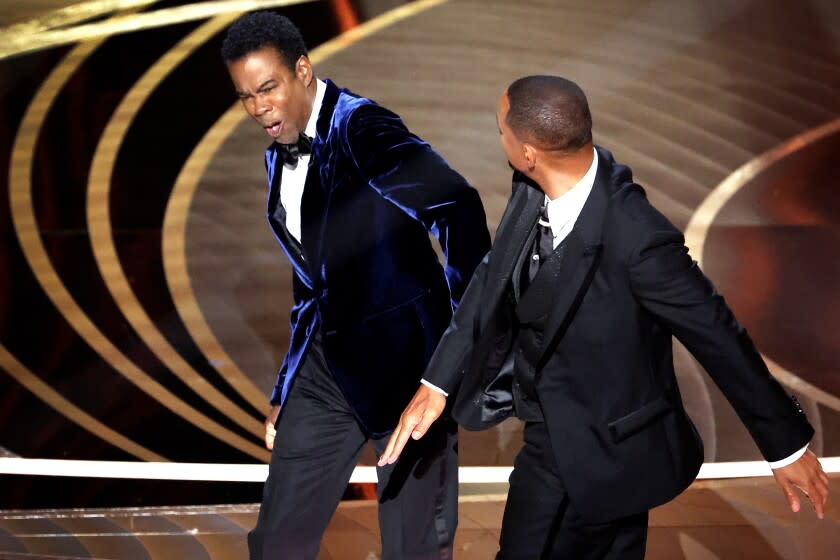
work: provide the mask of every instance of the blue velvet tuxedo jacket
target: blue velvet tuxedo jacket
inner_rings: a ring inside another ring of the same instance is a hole
[[[347,400],[364,426],[374,435],[391,431],[417,387],[426,365],[476,267],[491,246],[485,215],[477,192],[422,140],[410,133],[397,115],[365,98],[359,97],[327,81],[301,204],[301,243],[289,234],[285,225],[285,211],[279,199],[283,165],[274,143],[265,152],[269,186],[267,221],[294,268],[290,342],[270,403],[282,404],[318,330],[328,364]],[[438,239],[447,260],[442,268],[428,236],[430,232]]]

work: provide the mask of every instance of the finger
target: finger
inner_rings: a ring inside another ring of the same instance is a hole
[[[393,450],[396,444],[396,441],[401,428],[401,421],[397,426],[389,439],[388,443],[385,449],[377,462],[377,466],[381,467],[385,465]]]
[[[820,470],[819,477],[822,482],[826,487],[826,489],[829,485],[829,478],[825,472]]]
[[[789,503],[791,510],[795,513],[800,510],[800,502],[798,497],[792,485],[786,482],[782,484],[782,488]]]
[[[411,434],[411,439],[418,440],[422,438],[428,430],[431,424],[431,421],[424,420],[415,427]]]
[[[824,511],[823,506],[824,502],[824,498],[820,489],[813,485],[811,485],[806,493],[814,507],[814,508],[819,519],[824,519]]]
[[[388,463],[397,446],[401,434],[405,429],[404,425],[406,420],[401,419],[391,436],[385,450],[378,461],[377,465],[381,467]]]
[[[388,455],[384,464],[393,464],[398,458],[407,443],[411,433],[415,427],[417,422],[413,420],[408,422],[407,422],[393,438],[393,447]]]
[[[418,440],[424,436],[433,422],[437,419],[438,415],[436,412],[429,409],[425,409],[422,419],[413,430],[411,435],[414,440]]]
[[[265,435],[265,442],[266,446],[270,451],[273,447],[273,444],[276,437],[276,429],[272,426],[266,426]]]
[[[826,499],[829,492],[829,484],[828,477],[823,473],[819,473],[814,481],[814,485],[820,492]]]
[[[814,482],[815,491],[817,495],[817,500],[819,503],[819,509],[824,515],[824,508],[827,503],[828,498],[829,494],[829,489],[828,485],[823,482],[821,478],[818,477]],[[815,504],[815,508],[817,508],[817,504]]]

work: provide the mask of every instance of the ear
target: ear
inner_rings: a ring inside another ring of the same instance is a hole
[[[536,165],[537,160],[537,156],[538,150],[531,144],[526,142],[522,144],[523,156],[526,163],[528,167],[529,171],[534,169]]]
[[[295,71],[296,77],[303,82],[304,86],[309,86],[314,76],[314,73],[310,61],[307,56],[301,55],[296,62]]]

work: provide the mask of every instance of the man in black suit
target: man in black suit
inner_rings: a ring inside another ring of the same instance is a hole
[[[409,131],[397,115],[371,101],[315,77],[300,31],[285,17],[269,12],[258,12],[241,17],[230,27],[221,51],[242,105],[273,141],[264,155],[268,178],[267,220],[294,269],[291,343],[279,373],[266,423],[266,446],[273,450],[257,526],[248,536],[251,558],[315,559],[323,533],[345,489],[364,444],[370,439],[379,454],[412,394],[474,270],[491,245],[479,194],[428,145]],[[398,464],[378,467],[378,498],[383,560],[433,559],[450,558],[457,519],[457,452],[454,422],[442,421],[426,440],[411,448]],[[447,258],[442,268],[428,235],[436,236]]]
[[[524,445],[515,461],[502,527],[499,558],[533,560],[538,558],[631,559],[644,557],[648,510],[672,499],[693,481],[703,461],[702,443],[684,409],[673,369],[672,335],[676,336],[703,365],[741,416],[796,512],[800,506],[794,486],[808,494],[821,518],[827,497],[827,478],[814,454],[806,449],[813,431],[798,405],[772,377],[743,327],[689,256],[681,233],[648,202],[641,187],[633,183],[630,169],[615,162],[609,152],[592,144],[591,117],[585,96],[576,84],[559,77],[533,76],[515,81],[501,97],[497,118],[504,150],[514,170],[513,192],[498,229],[492,252],[482,261],[423,378],[436,388],[422,385],[404,413],[379,464],[391,463],[409,439],[421,439],[445,405],[445,393],[457,392],[452,415],[469,429],[487,428],[513,413],[525,421]]]

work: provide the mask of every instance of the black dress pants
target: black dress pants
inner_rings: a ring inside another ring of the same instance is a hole
[[[562,481],[557,471],[556,463],[544,422],[528,422],[525,427],[523,447],[517,456],[510,479],[510,488],[503,519],[498,560],[640,560],[644,558],[646,542],[648,516],[646,512],[606,523],[594,524],[586,522],[570,503]]]
[[[257,525],[247,536],[251,560],[308,560],[316,558],[323,534],[341,498],[364,445],[371,439],[378,456],[384,451],[389,437],[370,438],[354,415],[329,370],[320,346],[315,340],[293,384],[276,425],[277,432]],[[382,560],[427,560],[450,559],[457,520],[457,431],[453,421],[436,422],[424,438],[418,441],[410,441],[397,463],[377,469],[378,482],[377,494],[382,547]],[[348,550],[346,559],[367,558],[367,552]]]

